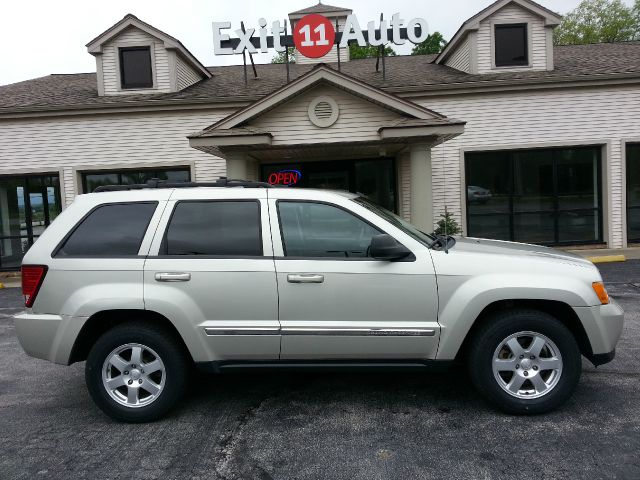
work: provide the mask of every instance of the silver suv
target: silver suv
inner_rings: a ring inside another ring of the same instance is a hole
[[[22,272],[26,311],[15,318],[17,335],[27,354],[65,365],[86,360],[86,381],[90,394],[101,409],[115,419],[136,423],[162,417],[181,397],[192,365],[214,372],[248,366],[427,366],[464,361],[480,394],[509,413],[543,413],[560,405],[571,395],[581,375],[581,354],[597,366],[612,360],[623,323],[623,311],[608,296],[597,268],[587,260],[548,248],[500,241],[429,235],[363,197],[351,193],[269,187],[263,184],[222,179],[212,184],[159,184],[101,187],[100,192],[79,196],[47,229],[24,257]]]

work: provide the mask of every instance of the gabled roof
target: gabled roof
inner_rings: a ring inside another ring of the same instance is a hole
[[[308,14],[337,14],[348,15],[352,13],[351,9],[328,5],[320,2],[316,5],[292,12],[288,15],[291,17],[297,17],[302,16]]]
[[[510,4],[515,4],[530,12],[543,18],[546,26],[556,26],[562,21],[562,16],[554,12],[531,0],[498,0],[464,22],[455,34],[451,40],[436,58],[435,63],[441,63],[453,52],[470,31],[478,30],[480,22],[489,17],[499,10]]]
[[[252,119],[290,99],[294,96],[320,83],[326,83],[335,86],[355,95],[411,118],[447,121],[445,116],[407,100],[401,98],[337,71],[322,62],[316,66],[312,70],[257,101],[210,126],[205,131],[231,128],[241,126]]]
[[[212,76],[208,69],[198,61],[196,57],[178,40],[153,26],[139,19],[134,14],[127,14],[124,18],[92,40],[86,45],[88,52],[94,55],[101,54],[103,45],[116,37],[127,28],[134,27],[162,41],[166,49],[173,49],[180,53],[183,58],[206,78],[210,78]]]

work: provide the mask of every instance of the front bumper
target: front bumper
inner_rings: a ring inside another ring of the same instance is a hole
[[[42,314],[35,314],[28,310],[14,316],[14,322],[18,339],[22,347],[28,355],[60,364],[68,365],[74,342],[87,317],[74,317],[62,315]]]
[[[589,355],[585,355],[596,365],[600,365],[613,360],[615,353],[615,348],[623,330],[624,316],[624,311],[614,300],[610,300],[610,304],[587,307],[574,307],[574,310],[578,316],[585,330],[591,346],[591,351]]]
[[[615,352],[615,348],[613,351],[607,353],[597,354],[593,354],[588,357],[589,359],[596,367],[610,362],[615,358],[616,350]]]

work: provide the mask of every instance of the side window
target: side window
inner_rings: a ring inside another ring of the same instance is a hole
[[[119,48],[121,84],[122,89],[149,88],[153,87],[152,67],[150,47],[132,47],[128,48]]]
[[[495,67],[520,66],[525,66],[529,64],[528,55],[528,49],[527,24],[506,24],[504,25],[496,25],[494,34],[495,46]]]
[[[368,257],[367,251],[373,236],[383,233],[360,218],[338,207],[320,203],[279,201],[278,208],[285,256],[304,257]]]
[[[260,211],[260,202],[252,201],[184,201],[177,204],[172,215],[161,251],[168,255],[262,256],[262,249]]]
[[[72,232],[55,254],[56,257],[111,256],[124,256],[137,255],[143,238],[158,202],[137,202],[125,204],[107,204],[94,209]]]

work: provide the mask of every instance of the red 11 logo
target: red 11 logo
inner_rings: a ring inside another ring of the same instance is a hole
[[[335,30],[333,25],[326,17],[316,14],[311,14],[303,17],[296,23],[293,34],[293,39],[297,50],[306,57],[311,58],[318,58],[328,54],[335,42]]]

